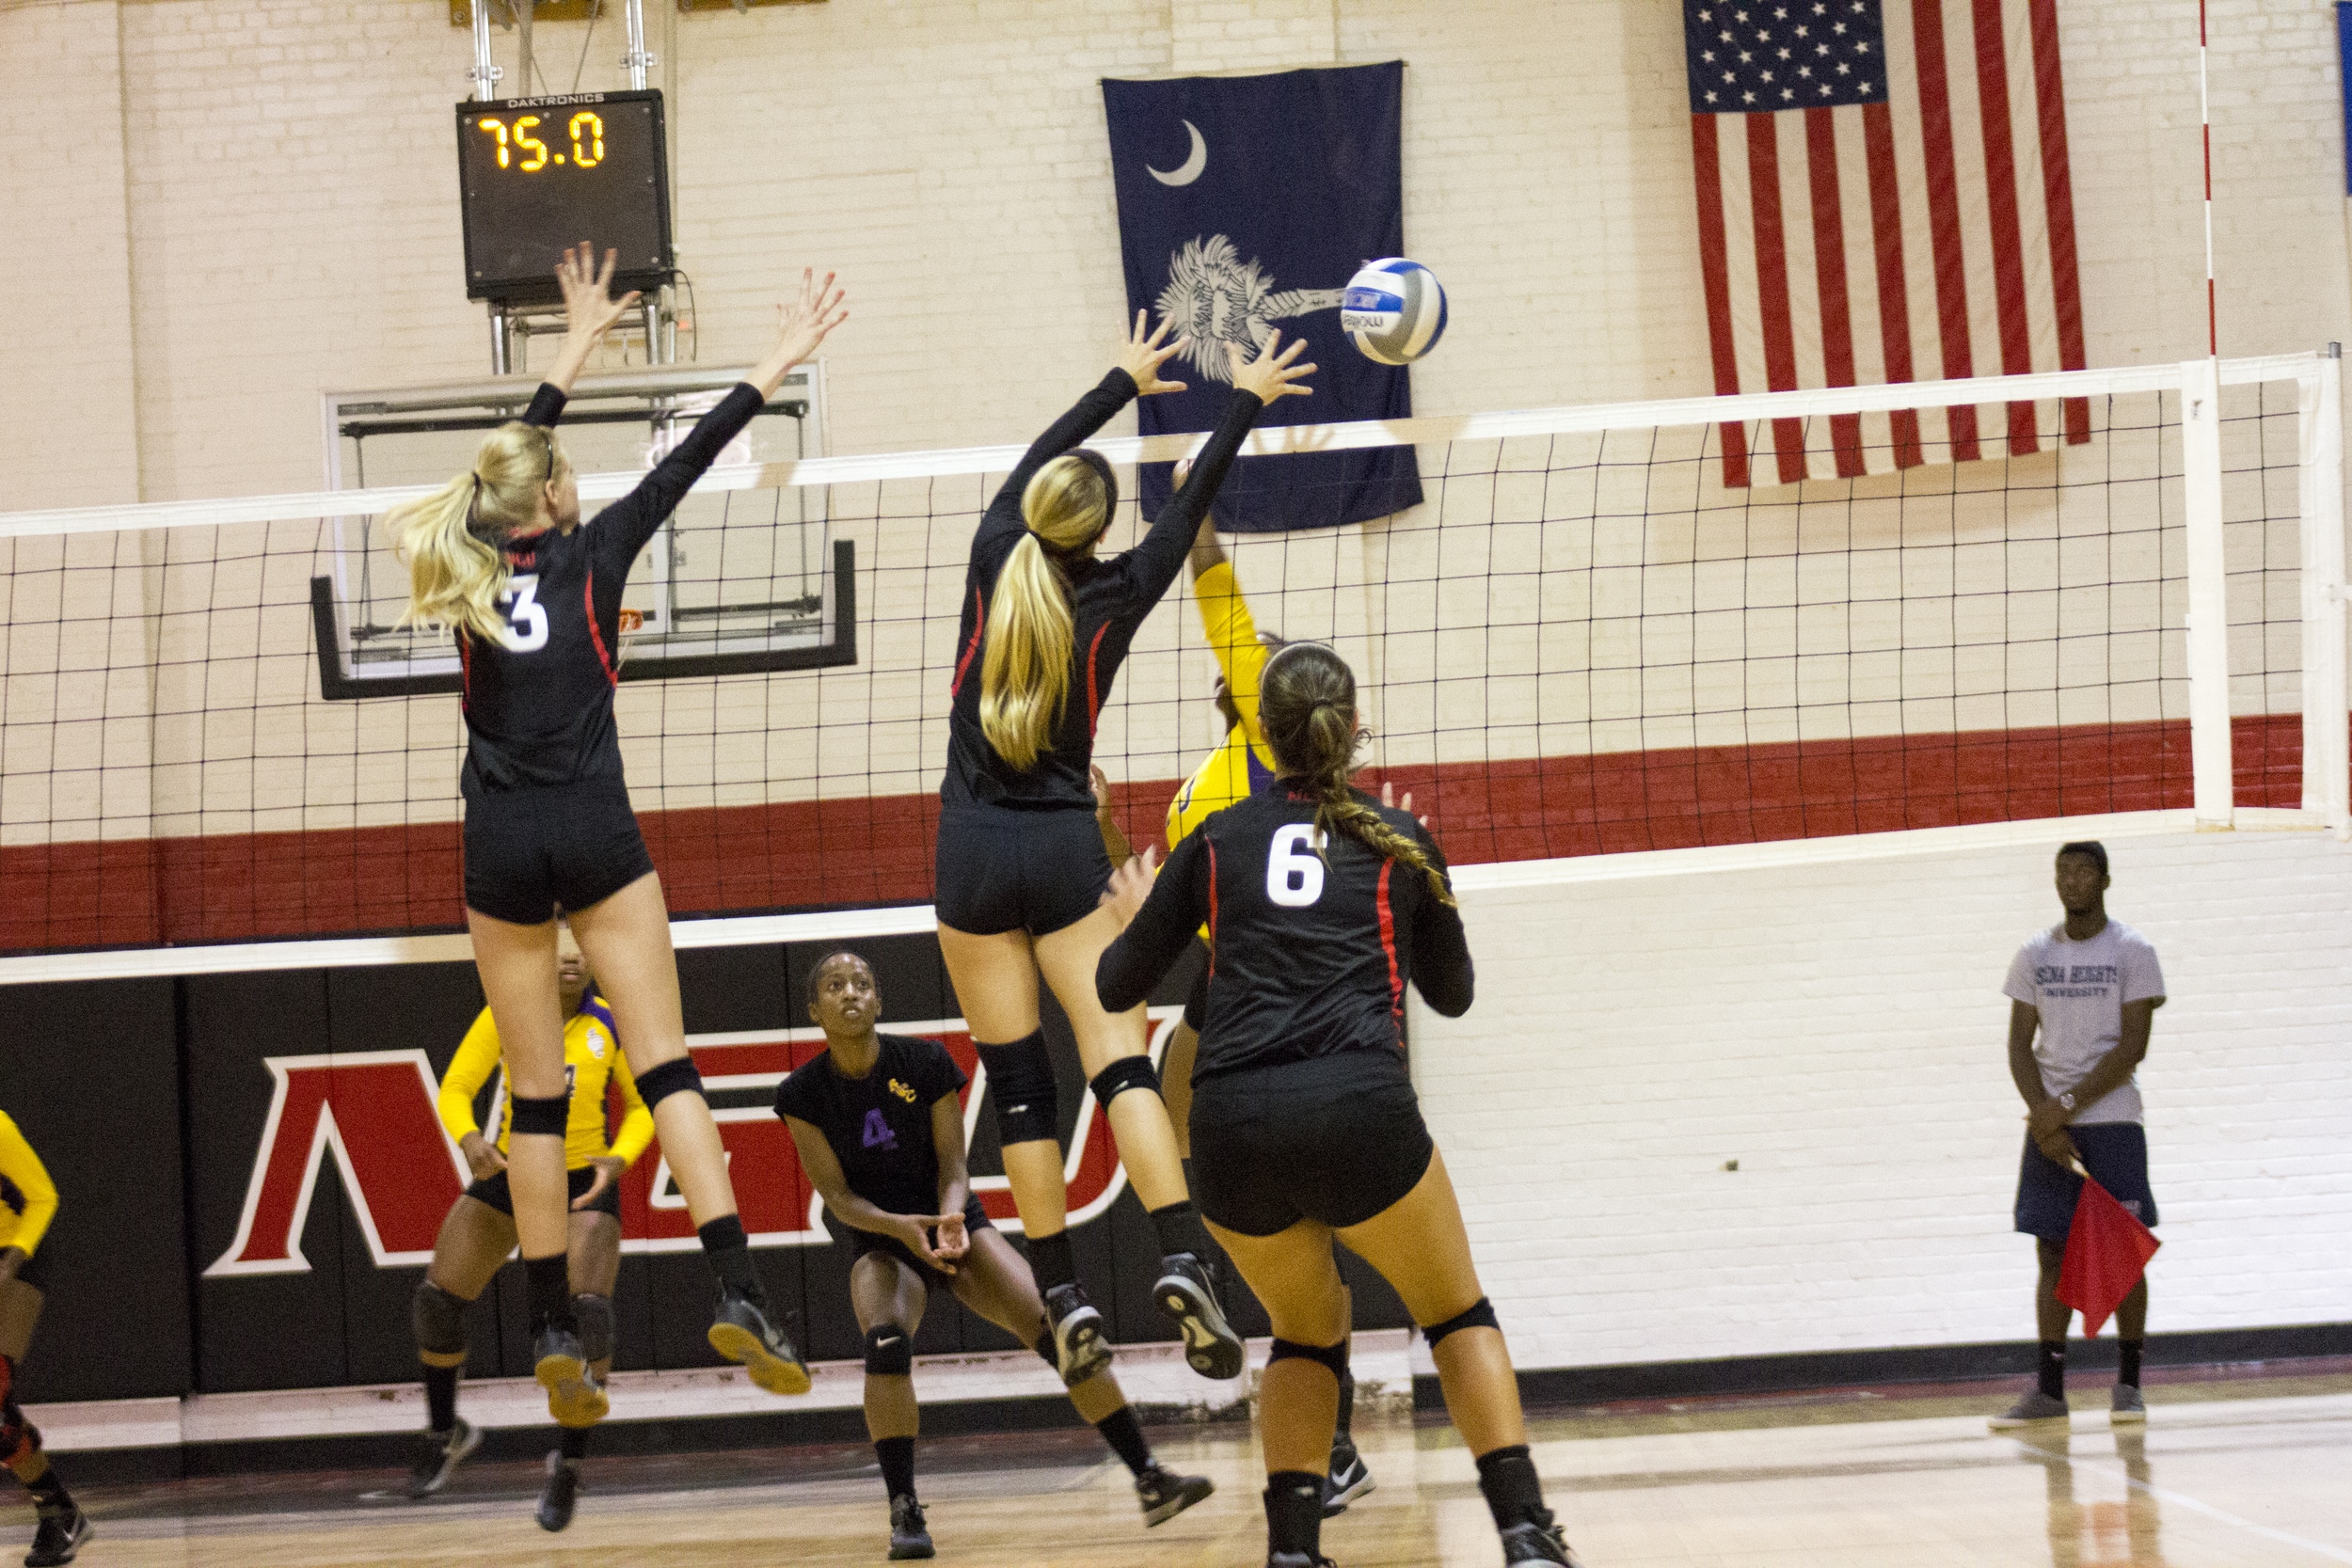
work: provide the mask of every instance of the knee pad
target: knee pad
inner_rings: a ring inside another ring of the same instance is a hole
[[[570,1107],[568,1094],[549,1097],[514,1097],[511,1101],[510,1133],[514,1135],[545,1135],[564,1136],[567,1132]]]
[[[649,1112],[671,1094],[686,1091],[703,1094],[703,1085],[699,1072],[690,1056],[682,1055],[670,1061],[661,1063],[637,1075],[636,1080],[640,1097]]]
[[[1149,1089],[1156,1094],[1161,1089],[1158,1075],[1148,1055],[1135,1055],[1117,1058],[1089,1082],[1099,1105],[1106,1109],[1116,1096],[1130,1089]]]
[[[1059,1142],[1057,1089],[1041,1029],[1021,1040],[1003,1045],[975,1045],[988,1076],[1002,1146],[1037,1141]]]
[[[1041,1331],[1032,1347],[1036,1354],[1050,1367],[1058,1372],[1060,1364],[1056,1350],[1052,1329],[1049,1327]]]
[[[1459,1315],[1437,1324],[1423,1326],[1422,1334],[1432,1352],[1448,1336],[1463,1329],[1481,1327],[1499,1329],[1499,1322],[1489,1300],[1482,1296],[1478,1302]]]
[[[865,1335],[865,1370],[868,1376],[911,1376],[913,1359],[910,1335],[904,1327],[894,1323],[884,1323],[872,1328]]]
[[[428,1280],[419,1285],[412,1299],[412,1326],[419,1350],[437,1354],[461,1355],[469,1350],[465,1314],[469,1304]]]
[[[610,1298],[593,1293],[580,1293],[571,1298],[584,1359],[592,1363],[606,1359],[614,1354],[616,1329],[613,1307]]]
[[[1346,1378],[1349,1360],[1349,1339],[1344,1338],[1331,1346],[1311,1346],[1276,1337],[1273,1340],[1268,1359],[1269,1368],[1274,1362],[1289,1359],[1304,1359],[1319,1363],[1333,1372],[1336,1377]]]

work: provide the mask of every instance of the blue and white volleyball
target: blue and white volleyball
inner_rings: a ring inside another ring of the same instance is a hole
[[[1360,352],[1373,360],[1386,365],[1404,365],[1420,359],[1438,344],[1447,324],[1447,307],[1443,289],[1430,269],[1405,258],[1389,258],[1368,262],[1351,278],[1342,299],[1342,325]]]

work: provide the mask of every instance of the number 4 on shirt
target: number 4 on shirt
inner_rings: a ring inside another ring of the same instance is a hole
[[[895,1134],[879,1108],[868,1110],[865,1121],[862,1139],[864,1147],[895,1149],[897,1146]]]

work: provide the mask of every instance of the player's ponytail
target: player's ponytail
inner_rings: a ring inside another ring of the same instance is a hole
[[[1415,838],[1399,832],[1357,797],[1349,780],[1364,734],[1358,722],[1354,676],[1345,662],[1326,644],[1303,642],[1285,645],[1269,662],[1261,680],[1260,718],[1264,736],[1283,776],[1317,799],[1316,827],[1319,842],[1343,832],[1379,854],[1422,874],[1441,905],[1457,906],[1445,875],[1431,862]]]
[[[540,489],[564,467],[564,460],[548,431],[519,421],[509,421],[483,438],[472,467],[429,496],[391,508],[383,519],[411,576],[411,598],[401,623],[436,622],[494,642],[503,637],[507,626],[498,604],[506,590],[509,569],[500,546],[508,536],[537,520]]]
[[[1048,749],[1068,700],[1075,624],[1069,591],[1057,559],[1087,553],[1106,526],[1111,499],[1104,469],[1085,457],[1066,453],[1046,463],[1025,486],[1021,502],[1028,535],[1017,543],[998,576],[988,611],[981,670],[980,720],[983,734],[1001,757],[1017,769],[1028,770]]]

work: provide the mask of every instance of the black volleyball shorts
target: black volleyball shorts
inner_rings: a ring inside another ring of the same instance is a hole
[[[1095,911],[1108,884],[1112,868],[1094,816],[1080,808],[1022,810],[984,805],[956,805],[944,809],[937,831],[935,904],[939,924],[974,936],[1021,930],[1041,938],[1068,927]]]
[[[611,778],[564,785],[495,792],[468,792],[465,824],[465,900],[468,908],[511,924],[542,925],[559,912],[590,908],[655,869],[622,780]]]
[[[1367,1222],[1408,1195],[1426,1173],[1435,1151],[1402,1053],[1384,1046],[1196,1078],[1189,1120],[1196,1200],[1203,1216],[1229,1230],[1250,1236],[1273,1236],[1306,1217],[1338,1228]]]
[[[882,1252],[905,1264],[931,1289],[949,1285],[951,1277],[934,1268],[896,1237],[846,1227],[852,1250],[852,1263],[871,1252]],[[972,1195],[967,1200],[964,1215],[967,1236],[993,1227],[979,1197]],[[936,1246],[936,1235],[930,1238]]]
[[[488,1178],[475,1180],[467,1187],[465,1195],[487,1205],[511,1219],[514,1212],[508,1172],[501,1170]],[[621,1215],[620,1180],[615,1177],[585,1212],[598,1212],[610,1214],[617,1220]],[[576,1200],[588,1191],[597,1174],[595,1166],[583,1166],[567,1171],[567,1203]]]

